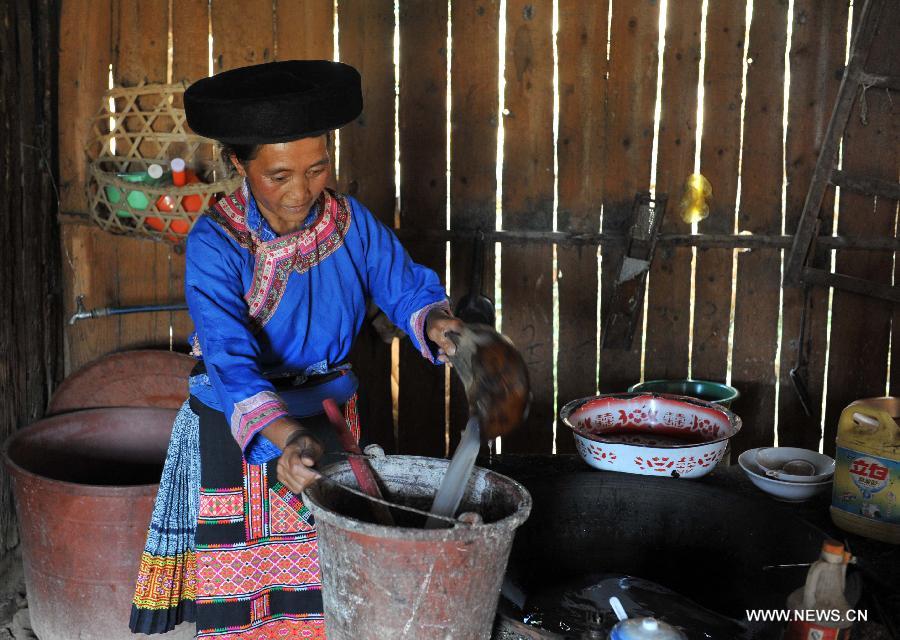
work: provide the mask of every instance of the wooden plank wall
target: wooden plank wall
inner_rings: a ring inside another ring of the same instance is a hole
[[[792,15],[785,0],[755,0],[749,16],[746,2],[525,0],[342,0],[266,1],[202,0],[62,0],[60,56],[60,161],[62,210],[83,214],[87,121],[96,111],[111,68],[117,84],[194,80],[209,73],[207,41],[212,29],[212,72],[270,60],[309,57],[341,59],[359,68],[364,80],[365,114],[339,132],[339,188],[360,198],[384,223],[408,231],[410,255],[445,276],[448,255],[452,301],[470,291],[473,240],[416,237],[416,231],[435,231],[450,230],[603,232],[625,230],[635,192],[652,188],[670,195],[663,233],[691,233],[676,210],[685,179],[697,164],[713,185],[710,216],[697,225],[698,234],[790,235],[797,221],[843,67],[848,17],[847,4],[794,0]],[[829,333],[828,291],[781,289],[782,249],[660,247],[648,281],[647,313],[630,350],[598,350],[598,329],[612,290],[619,248],[508,242],[486,246],[485,293],[501,301],[498,327],[519,345],[531,370],[535,399],[526,427],[501,443],[504,452],[573,451],[571,439],[562,429],[554,435],[556,411],[566,401],[596,392],[620,391],[642,379],[688,376],[733,382],[743,395],[733,408],[745,421],[736,449],[774,442],[820,446],[822,396],[826,389],[824,445],[832,449],[836,416],[850,399],[885,393],[889,339],[897,345],[897,314],[887,305],[835,292]],[[467,414],[456,379],[420,359],[406,340],[394,352],[367,327],[355,346],[354,360],[363,382],[362,409],[369,437],[392,450],[441,456],[454,446]],[[90,306],[180,301],[184,258],[169,245],[106,235],[72,215],[64,217],[65,302],[70,313],[77,294]],[[182,347],[191,325],[185,313],[80,322],[66,331],[66,368],[71,370],[104,353],[139,346]],[[897,176],[897,146],[877,143],[896,135],[895,103],[870,91],[868,126],[855,113],[845,146],[845,167]],[[839,233],[895,235],[892,205],[845,194],[840,199]],[[839,270],[858,275],[890,278],[891,254],[845,250],[838,255]],[[801,310],[808,302],[806,339],[810,358],[803,376],[813,401],[813,416],[803,413],[789,374],[798,354]],[[885,41],[879,56],[896,58],[896,43]],[[876,208],[877,225],[851,212]],[[391,374],[399,374],[399,394],[391,393]],[[831,255],[821,250],[814,259],[827,266]],[[900,377],[896,348],[890,375]]]
[[[58,34],[53,19],[59,6],[51,0],[17,0],[4,3],[0,10],[0,129],[0,227],[5,246],[0,258],[0,294],[5,303],[0,308],[0,385],[3,400],[0,404],[0,437],[4,440],[18,429],[44,416],[52,389],[62,378],[62,322],[59,235],[55,173],[52,160],[56,127],[54,116],[54,43]],[[0,563],[18,542],[10,478],[5,466],[0,471]]]

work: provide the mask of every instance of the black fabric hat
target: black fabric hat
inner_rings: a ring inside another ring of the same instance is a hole
[[[284,142],[322,134],[351,122],[362,112],[361,78],[356,69],[343,63],[320,60],[294,60],[268,63],[229,70],[193,83],[183,94],[188,125],[195,133],[228,144],[264,144]]]

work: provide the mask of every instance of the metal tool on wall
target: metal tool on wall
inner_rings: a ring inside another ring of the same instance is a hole
[[[667,194],[659,194],[654,198],[647,192],[638,192],[635,197],[632,207],[632,223],[627,237],[625,249],[618,267],[617,275],[608,313],[603,326],[602,339],[602,348],[630,350],[642,305],[646,279],[654,254],[662,218],[666,212]]]
[[[485,248],[484,241],[484,233],[479,229],[475,234],[473,244],[472,274],[471,276],[469,292],[458,301],[455,310],[455,315],[467,323],[494,326],[495,322],[495,309],[494,302],[482,293]]]
[[[797,346],[797,355],[795,366],[789,370],[789,376],[795,393],[805,414],[809,417],[813,417],[812,405],[807,386],[809,345],[806,338],[807,318],[807,312],[810,301],[810,287],[806,286],[804,292],[804,299],[800,319],[800,327]]]

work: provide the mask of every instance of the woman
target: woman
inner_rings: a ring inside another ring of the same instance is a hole
[[[395,324],[405,329],[424,357],[439,363],[455,349],[447,334],[463,327],[452,315],[437,274],[412,262],[395,237],[356,200],[325,188],[331,174],[328,133],[358,117],[362,107],[359,73],[345,64],[321,61],[289,61],[232,70],[194,83],[185,93],[185,110],[193,131],[222,142],[227,157],[244,180],[241,189],[223,199],[197,221],[188,239],[186,258],[186,298],[195,327],[194,350],[201,360],[191,377],[191,398],[177,419],[139,577],[132,614],[132,630],[146,633],[163,632],[182,620],[196,618],[198,638],[325,638],[315,526],[298,494],[320,475],[315,467],[339,448],[321,409],[323,398],[339,402],[357,440],[356,378],[346,360],[365,317],[366,301],[370,296]],[[199,502],[194,498],[191,477],[199,456]]]

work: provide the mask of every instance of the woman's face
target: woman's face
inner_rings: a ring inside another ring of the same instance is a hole
[[[261,146],[256,157],[242,164],[232,155],[232,161],[241,176],[246,177],[261,212],[277,234],[284,234],[299,230],[316,201],[325,187],[330,175],[331,166],[327,146],[327,135],[312,138],[305,138],[285,143],[267,144]]]

